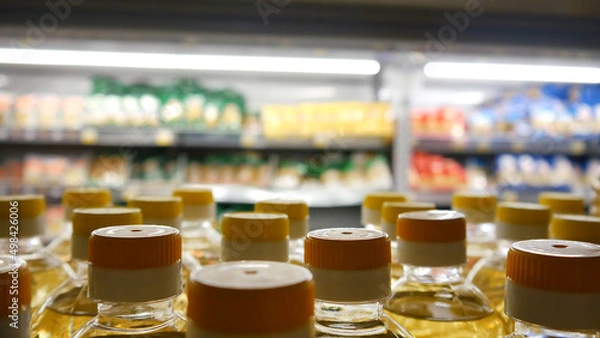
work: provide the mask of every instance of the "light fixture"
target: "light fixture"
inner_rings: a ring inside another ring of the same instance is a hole
[[[430,62],[425,65],[424,70],[425,75],[431,78],[454,79],[487,80],[510,81],[539,82],[584,83],[600,83],[600,68],[594,67],[557,66],[535,65],[501,64],[491,63],[472,63],[450,62]]]
[[[358,75],[376,75],[380,70],[380,63],[374,60],[362,59],[308,58],[290,57],[211,55],[174,54],[119,52],[93,51],[55,50],[45,50],[9,48],[0,48],[0,64],[52,66],[95,67],[130,68],[176,70],[200,70],[255,72],[271,72],[294,73]]]

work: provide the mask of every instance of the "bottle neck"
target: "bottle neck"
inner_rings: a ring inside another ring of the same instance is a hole
[[[340,303],[317,300],[315,308],[315,320],[318,322],[325,323],[329,326],[335,326],[335,323],[347,323],[370,322],[374,322],[379,321],[383,312],[383,306],[382,302],[376,301],[361,303]]]
[[[511,246],[515,241],[510,239],[499,238],[497,242],[497,248],[495,254],[496,255],[498,255],[502,257],[507,257],[508,253],[509,250]]]
[[[542,337],[565,338],[600,338],[600,331],[593,331],[588,332],[582,331],[577,332],[569,331],[561,331],[548,328],[526,323],[515,319],[515,333],[521,336],[526,337]]]
[[[98,303],[98,324],[108,327],[123,329],[134,329],[138,330],[142,328],[147,329],[163,325],[174,318],[175,314],[174,309],[174,297],[166,300],[147,302],[127,303]]]
[[[458,283],[463,281],[462,268],[460,265],[439,267],[427,267],[403,265],[403,269],[404,275],[407,281],[425,284],[437,284]]]
[[[14,237],[4,238],[0,239],[0,252],[4,254],[17,255],[25,255],[35,253],[41,251],[43,248],[43,244],[40,236],[20,238],[19,239],[18,235]],[[14,240],[18,238],[18,241]]]

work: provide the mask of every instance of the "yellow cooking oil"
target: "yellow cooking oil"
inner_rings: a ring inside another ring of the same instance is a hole
[[[27,261],[31,274],[32,299],[31,303],[32,313],[34,313],[44,302],[53,291],[63,282],[67,279],[67,274],[61,265],[60,261],[52,256],[41,253],[34,253],[36,254],[25,255],[20,257]]]
[[[185,251],[191,255],[202,265],[210,265],[219,263],[220,259],[220,251],[219,240],[214,240],[208,237],[202,236],[195,236],[191,237],[183,237],[183,246]]]
[[[502,337],[506,332],[505,325],[499,314],[486,304],[484,297],[472,290],[459,290],[469,284],[457,284],[455,291],[455,286],[450,284],[445,285],[435,284],[431,285],[407,282],[403,286],[402,291],[395,291],[393,297],[386,304],[386,314],[401,324],[417,338],[437,338],[441,337],[450,338],[495,338]]]

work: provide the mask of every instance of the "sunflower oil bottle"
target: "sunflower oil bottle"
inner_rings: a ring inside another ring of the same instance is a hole
[[[70,278],[53,291],[43,305],[33,316],[31,323],[32,338],[69,338],[83,325],[92,319],[97,315],[97,304],[88,297],[88,240],[93,231],[104,227],[116,225],[141,224],[142,220],[141,210],[135,208],[78,208],[73,213],[72,221],[71,260],[69,266],[72,270],[69,274]]]
[[[554,214],[550,226],[550,237],[556,239],[579,241],[600,244],[600,217],[581,215]]]
[[[221,247],[221,261],[258,260],[288,262],[289,258],[289,221],[287,215],[282,213],[233,212],[224,214],[221,223],[222,238]]]
[[[284,338],[314,338],[313,314],[314,310],[315,288],[311,273],[303,267],[279,262],[265,261],[246,261],[244,262],[231,262],[207,266],[193,272],[190,280],[189,297],[187,338]]]
[[[361,224],[368,229],[374,229],[381,230],[380,222],[381,220],[381,209],[384,202],[406,202],[406,196],[400,193],[392,192],[374,192],[366,195],[363,201],[361,212]]]
[[[178,230],[170,226],[148,225],[127,225],[103,228],[93,231],[89,241],[88,293],[90,298],[98,303],[98,315],[79,329],[73,336],[74,338],[109,337],[170,338],[185,337],[186,320],[174,310],[174,300],[182,291],[181,275],[182,271],[182,240]]]
[[[390,241],[387,235],[381,231],[358,228],[333,228],[312,231],[307,234],[305,245],[305,263],[312,273],[316,284],[315,321],[316,337],[413,337],[403,327],[383,312],[382,303],[390,296],[391,272],[391,256]]]
[[[467,263],[465,267],[467,273],[479,259],[491,255],[496,248],[496,237],[494,221],[497,202],[496,196],[483,192],[456,192],[452,198],[452,210],[457,211],[465,215],[467,226]]]
[[[192,186],[184,186],[174,190],[173,195],[181,198],[183,207],[183,220],[181,225],[183,241],[184,252],[191,254],[201,265],[213,264],[219,262],[220,258],[220,246],[221,236],[214,226],[216,221],[216,205],[211,190]]]
[[[585,202],[582,196],[570,193],[550,192],[543,192],[538,195],[538,203],[544,205],[548,206],[553,214],[585,214]]]
[[[283,199],[273,199],[269,200],[261,201],[255,204],[255,212],[271,213],[278,212],[286,214],[289,220],[289,241],[290,245],[289,250],[289,261],[294,264],[304,265],[304,240],[310,228],[309,221],[309,209],[307,203],[301,200]]]
[[[13,338],[30,338],[30,321],[31,311],[30,307],[31,297],[31,278],[29,270],[25,261],[14,256],[8,255],[0,255],[0,337]]]
[[[64,191],[62,197],[62,205],[64,212],[63,228],[59,236],[54,239],[48,246],[48,250],[62,261],[66,262],[70,260],[71,246],[70,242],[72,230],[71,225],[73,213],[76,208],[97,208],[108,207],[112,205],[112,195],[109,189],[89,187],[91,188],[69,188]]]
[[[31,291],[32,295],[31,308],[33,313],[42,304],[51,292],[67,278],[66,272],[61,266],[61,261],[52,255],[43,247],[42,238],[45,228],[45,212],[46,206],[44,197],[40,195],[6,195],[0,197],[0,254],[7,254],[20,257],[26,261],[31,273]]]
[[[600,246],[592,243],[558,240],[528,240],[514,243],[509,250],[507,258],[505,308],[506,314],[515,320],[515,331],[506,338],[600,338]]]
[[[462,267],[466,260],[466,222],[463,214],[453,211],[430,211],[404,213],[398,217],[397,224],[398,258],[404,269],[404,275],[392,288],[393,295],[385,303],[384,307],[387,313],[416,337],[423,338],[443,337],[450,338],[476,337],[481,338],[499,338],[505,333],[504,324],[501,318],[494,310],[489,301],[477,287],[465,281],[462,275]]]
[[[402,265],[398,263],[397,253],[396,230],[396,221],[399,215],[406,212],[434,210],[436,206],[432,203],[414,202],[384,202],[381,211],[381,230],[387,233],[391,241],[392,255],[392,277],[393,281],[399,279],[402,274]]]

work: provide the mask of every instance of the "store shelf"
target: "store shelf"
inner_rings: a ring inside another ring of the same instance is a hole
[[[442,154],[489,154],[512,153],[524,153],[545,155],[546,154],[585,155],[591,155],[600,153],[597,142],[562,138],[540,137],[523,138],[523,139],[499,136],[487,138],[480,137],[478,138],[474,137],[457,139],[445,138],[417,138],[413,144],[413,148],[419,150]]]

